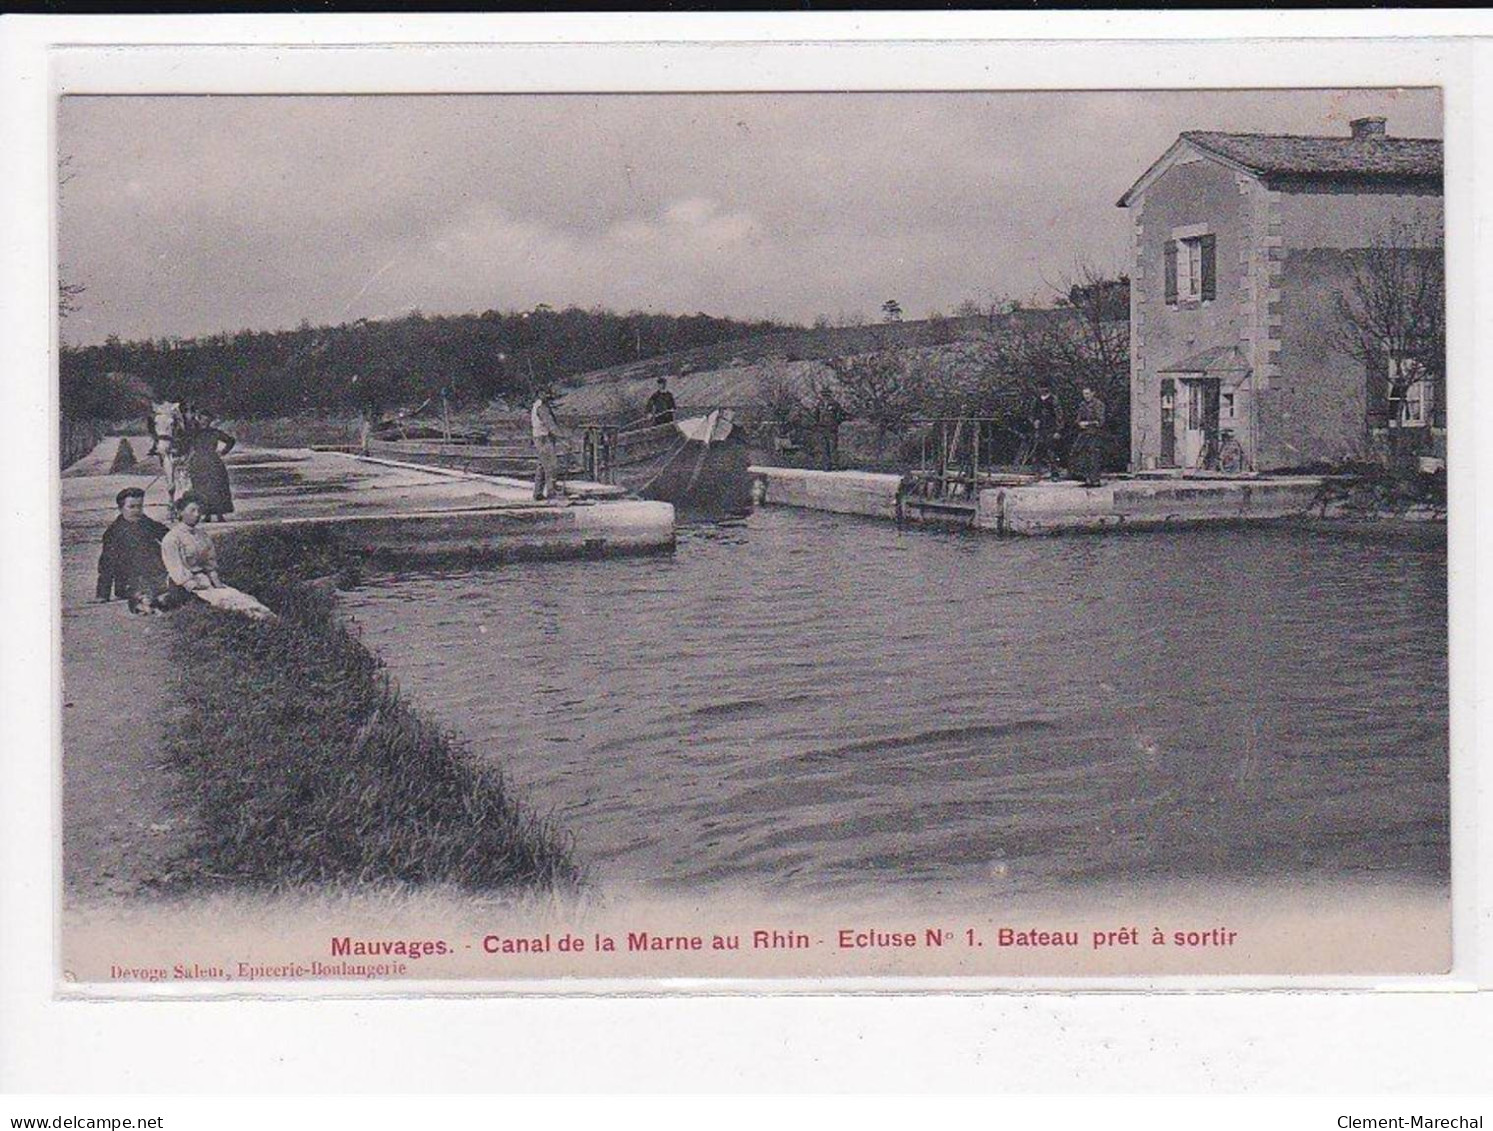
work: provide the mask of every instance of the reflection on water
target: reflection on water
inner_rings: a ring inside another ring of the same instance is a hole
[[[512,782],[574,831],[580,852],[603,882],[788,890],[1045,891],[1096,881],[1382,878],[1444,881],[1448,865],[1446,554],[1441,538],[1272,529],[1022,540],[910,531],[862,520],[769,509],[732,523],[683,527],[673,556],[510,566],[490,572],[387,579],[345,596],[345,607],[415,701],[504,765]]]

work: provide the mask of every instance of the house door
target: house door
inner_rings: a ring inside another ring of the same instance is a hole
[[[1182,466],[1193,468],[1216,464],[1218,441],[1220,406],[1220,381],[1215,378],[1184,379],[1186,394],[1186,417],[1182,440]]]
[[[1177,467],[1176,454],[1176,381],[1167,377],[1160,382],[1160,442],[1159,467]]]

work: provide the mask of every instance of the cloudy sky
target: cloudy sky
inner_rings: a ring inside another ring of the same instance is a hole
[[[196,334],[399,316],[417,307],[428,314],[572,305],[809,321],[819,316],[875,315],[894,296],[912,318],[977,300],[1042,294],[1086,265],[1123,270],[1129,235],[1117,198],[1185,128],[1344,135],[1353,116],[1384,114],[1394,135],[1441,136],[1439,97],[1425,90],[1147,93],[292,97],[67,97],[59,110],[59,152],[69,176],[61,192],[59,246],[64,278],[86,286],[80,309],[63,326],[69,342]]]

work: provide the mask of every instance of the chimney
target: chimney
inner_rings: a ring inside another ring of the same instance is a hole
[[[1371,116],[1354,119],[1350,123],[1351,132],[1353,140],[1371,140],[1386,137],[1386,119],[1381,116]]]

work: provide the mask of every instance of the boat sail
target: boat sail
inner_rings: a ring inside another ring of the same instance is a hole
[[[745,434],[729,409],[715,409],[703,415],[627,429],[613,429],[596,426],[586,429],[582,450],[582,469],[587,478],[620,485],[643,498],[667,501],[685,510],[736,513],[751,508],[750,459]]]

